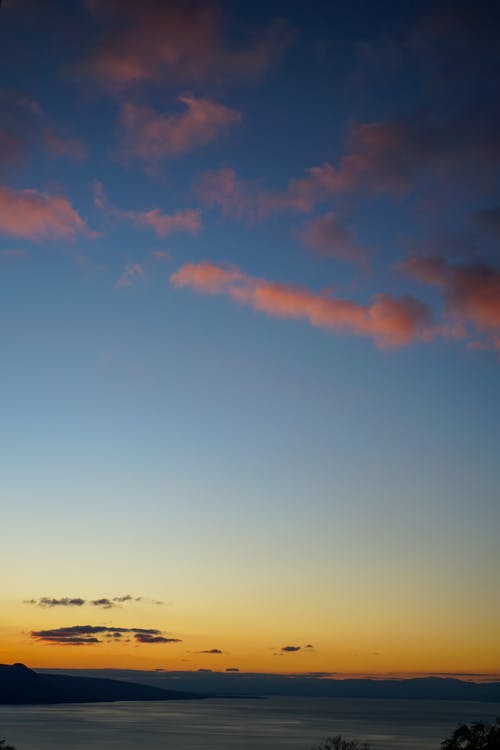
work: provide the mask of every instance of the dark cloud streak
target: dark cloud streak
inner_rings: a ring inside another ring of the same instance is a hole
[[[34,605],[42,608],[65,607],[81,607],[86,603],[85,600],[79,597],[72,598],[68,597],[59,598],[43,597],[38,600],[33,599],[24,601],[24,603]]]
[[[61,645],[94,645],[104,642],[100,636],[106,639],[122,640],[124,634],[129,634],[133,636],[137,643],[143,644],[154,643],[180,643],[181,639],[166,637],[161,630],[150,628],[131,628],[88,625],[77,625],[66,627],[35,631],[31,631],[31,638],[45,643]]]
[[[24,600],[24,603],[43,608],[64,607],[80,607],[86,605],[108,609],[120,607],[121,604],[134,603],[150,603],[157,606],[164,605],[164,602],[159,600],[148,600],[141,596],[134,596],[127,594],[128,595],[117,596],[112,598],[108,597],[102,597],[88,600],[81,597],[42,597],[38,599],[34,599]]]
[[[223,653],[223,651],[217,648],[212,648],[214,649],[209,649],[200,651],[197,653],[203,654],[207,654],[218,655]]]

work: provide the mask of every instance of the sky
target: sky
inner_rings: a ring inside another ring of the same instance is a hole
[[[49,667],[344,673],[500,673],[499,533],[500,439],[500,128],[498,7],[482,0],[289,2],[161,2],[157,0],[4,0],[0,8],[0,329],[1,342],[0,505],[3,571],[0,595],[0,662]]]

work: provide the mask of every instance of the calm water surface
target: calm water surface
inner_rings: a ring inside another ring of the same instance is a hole
[[[491,720],[500,714],[500,704],[442,701],[409,701],[296,698],[271,698],[263,700],[222,700],[96,704],[62,706],[0,707],[0,738],[5,737],[20,750],[113,750],[272,750],[285,748],[307,750],[327,736],[337,734],[370,742],[374,750],[439,750],[440,742],[453,730],[457,723],[476,719]]]

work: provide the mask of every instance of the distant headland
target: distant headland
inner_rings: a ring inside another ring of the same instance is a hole
[[[23,704],[49,704],[130,701],[160,701],[203,698],[203,695],[189,692],[171,690],[125,681],[104,678],[41,674],[30,669],[23,664],[18,663],[11,665],[0,665],[0,704],[18,705]]]
[[[379,699],[457,700],[468,701],[500,702],[500,682],[480,683],[448,677],[425,677],[402,679],[333,679],[317,674],[292,675],[253,673],[227,673],[205,670],[194,672],[185,671],[87,670],[45,670],[35,671],[22,664],[0,665],[0,704],[49,704],[130,701],[160,701],[197,699],[214,697],[245,698],[280,696]]]

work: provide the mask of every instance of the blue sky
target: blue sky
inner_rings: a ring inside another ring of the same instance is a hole
[[[42,666],[205,666],[193,653],[218,644],[228,665],[270,671],[499,671],[498,605],[491,601],[498,561],[500,270],[498,264],[499,215],[498,58],[490,4],[461,2],[308,4],[271,2],[265,7],[236,3],[85,2],[33,4],[9,0],[1,8],[0,228],[2,521],[7,556],[13,563],[0,622],[6,645],[0,656]],[[83,614],[64,605],[47,609],[22,602],[46,596],[117,596],[130,591],[147,599],[167,601],[164,609],[143,603],[105,615],[114,625],[155,626],[179,637],[181,644],[66,646],[30,636],[31,628],[76,626]],[[303,650],[272,659],[283,644],[292,642]],[[463,612],[464,591],[474,603],[470,615]]]

